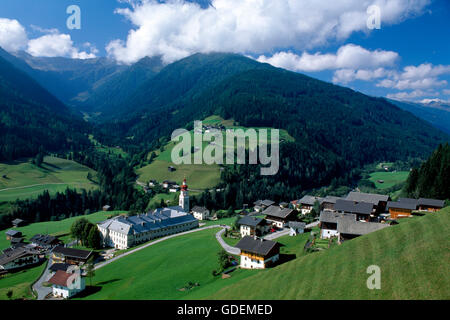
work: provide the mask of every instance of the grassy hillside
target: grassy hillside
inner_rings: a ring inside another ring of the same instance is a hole
[[[13,201],[17,199],[22,199],[31,198],[41,194],[44,190],[48,190],[52,193],[59,191],[64,191],[67,187],[81,189],[83,188],[88,190],[97,188],[95,184],[87,179],[88,172],[95,176],[95,171],[73,161],[48,156],[44,158],[44,162],[40,168],[33,164],[29,161],[16,161],[8,164],[0,163],[0,202],[5,201]]]
[[[90,290],[92,294],[83,297],[83,299],[97,300],[110,299],[200,299],[212,294],[224,287],[240,281],[255,273],[249,270],[238,270],[231,273],[231,278],[227,279],[212,276],[212,270],[219,268],[217,254],[221,248],[215,238],[215,234],[220,229],[211,229],[175,238],[159,243],[127,256],[96,271],[93,282],[94,290]],[[285,239],[281,240],[289,249],[283,249],[288,253],[292,253],[296,247],[303,247],[307,234],[299,237]],[[197,283],[201,285],[190,290],[180,291],[179,289],[185,287],[190,282]],[[216,223],[224,223],[227,221],[223,220]],[[125,274],[123,270],[128,270]]]
[[[219,165],[195,164],[192,156],[192,164],[186,164],[177,165],[173,164],[171,157],[172,150],[177,143],[175,142],[170,142],[164,146],[164,151],[156,150],[154,151],[157,156],[155,160],[150,164],[137,170],[140,177],[140,181],[147,182],[152,179],[161,182],[165,180],[172,180],[180,184],[185,177],[191,189],[196,190],[202,190],[212,188],[218,184],[220,180],[220,169]],[[226,120],[218,116],[210,116],[202,121],[203,125],[223,125],[227,129],[249,129],[252,127],[246,127],[235,125],[233,120]],[[280,130],[280,141],[294,141],[294,139],[290,136],[286,130]],[[223,144],[224,156],[227,149],[234,147],[226,144],[225,132],[223,132]],[[168,166],[173,166],[177,170],[173,172],[168,172]],[[203,152],[209,144],[208,142],[203,142]],[[194,144],[194,134],[192,130],[191,135],[191,140]],[[270,130],[267,135],[270,142]],[[255,130],[262,129],[254,127]],[[249,142],[246,141],[247,147]],[[250,141],[256,143],[258,141]]]
[[[350,241],[325,251],[304,256],[265,272],[258,273],[213,294],[207,298],[220,299],[450,299],[450,286],[449,269],[450,253],[448,243],[449,235],[450,207],[438,213],[410,219],[396,226],[390,227]],[[381,290],[370,290],[365,286],[369,275],[366,271],[369,265],[378,265],[381,269]]]
[[[15,228],[14,229],[22,232],[26,239],[30,238],[34,235],[39,233],[44,234],[60,235],[64,235],[68,234],[72,225],[75,220],[82,218],[87,218],[90,222],[94,223],[102,221],[107,219],[111,215],[118,213],[113,211],[107,212],[100,211],[100,212],[89,214],[91,215],[86,215],[69,218],[59,221],[53,221],[34,223],[23,227]],[[8,247],[10,242],[6,240],[5,232],[8,230],[0,231],[0,251]]]
[[[9,274],[3,277],[0,277],[0,300],[8,300],[7,296],[7,292],[11,289],[13,293],[11,299],[33,299],[34,297],[31,290],[31,284],[40,276],[44,269],[46,265],[45,263],[41,264],[41,265],[28,269],[15,273]]]
[[[395,172],[374,172],[370,174],[370,178],[369,180],[373,182],[375,185],[377,189],[386,189],[391,187],[397,184],[405,182],[408,177],[409,173],[409,171],[397,171]],[[382,183],[378,182],[378,180],[383,180],[384,182]]]

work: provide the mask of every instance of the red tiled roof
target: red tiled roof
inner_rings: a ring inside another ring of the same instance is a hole
[[[55,274],[49,281],[52,284],[58,285],[62,286],[67,287],[67,281],[68,279],[72,274],[67,273],[61,270],[58,270]]]

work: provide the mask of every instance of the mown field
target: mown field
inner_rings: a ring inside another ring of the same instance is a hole
[[[207,297],[209,299],[400,299],[450,299],[450,281],[449,272],[450,252],[449,248],[450,226],[450,206],[440,212],[412,218],[397,225],[355,239],[321,252],[306,255],[267,271],[255,274],[232,285],[226,287]],[[381,290],[368,290],[366,283],[368,278],[367,269],[371,264],[381,267]]]
[[[370,174],[370,179],[368,180],[372,181],[375,185],[377,189],[386,189],[398,184],[405,182],[408,177],[409,173],[409,171],[397,171],[393,172],[374,172]],[[384,182],[382,183],[378,182],[378,180],[383,180]]]
[[[231,278],[225,279],[212,275],[212,271],[218,268],[217,253],[222,249],[215,238],[215,234],[220,229],[212,229],[197,232],[167,240],[149,247],[118,260],[96,271],[93,281],[94,288],[89,290],[91,294],[85,296],[80,299],[102,300],[107,299],[192,299],[202,299],[222,288],[238,282],[256,273],[267,271],[263,270],[259,271],[251,270],[238,270],[231,273]],[[296,238],[284,239],[288,252],[295,251],[302,249],[305,241],[304,235]],[[186,286],[189,282],[201,285],[186,291],[178,290]],[[222,224],[227,221],[218,221]]]
[[[96,172],[84,166],[73,161],[54,157],[46,156],[43,164],[39,167],[31,163],[31,160],[16,161],[12,163],[0,163],[0,202],[9,201],[13,201],[17,199],[24,199],[36,197],[45,190],[49,190],[50,193],[62,192],[68,187],[73,188],[91,190],[97,188],[96,184],[87,179],[88,172],[95,176]]]
[[[42,234],[61,235],[63,236],[60,239],[64,241],[69,239],[68,233],[70,232],[70,227],[72,226],[73,222],[83,217],[88,219],[90,222],[95,223],[105,220],[110,216],[122,212],[116,211],[106,212],[100,211],[92,214],[79,216],[65,219],[60,221],[53,221],[34,223],[23,227],[15,228],[14,229],[22,232],[25,238],[28,239],[38,233]],[[8,247],[10,243],[6,238],[5,232],[9,229],[0,231],[0,251]]]
[[[37,280],[43,271],[46,265],[45,263],[41,264],[41,265],[28,269],[2,277],[0,277],[0,300],[8,300],[7,294],[11,289],[12,295],[11,299],[34,299],[32,292],[31,286],[34,281]]]

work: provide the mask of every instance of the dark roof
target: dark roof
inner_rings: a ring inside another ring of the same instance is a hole
[[[37,253],[36,251],[32,250],[22,247],[17,247],[19,248],[5,250],[3,255],[0,255],[0,265],[3,265],[13,261],[19,258],[31,255],[36,255]]]
[[[278,243],[270,240],[260,239],[256,239],[250,236],[244,236],[236,245],[236,247],[244,251],[260,255],[265,256],[274,248],[278,246]]]
[[[290,221],[288,224],[289,227],[291,228],[300,229],[304,229],[306,225],[306,223],[302,222]]]
[[[441,208],[444,207],[445,201],[443,200],[431,199],[423,198],[419,198],[418,200],[418,204],[419,206],[422,205],[428,206]]]
[[[339,218],[342,217],[348,217],[351,219],[356,220],[356,215],[351,213],[343,213],[345,214],[329,211],[322,211],[320,214],[319,222],[333,223],[337,223]]]
[[[387,195],[373,194],[368,193],[356,192],[350,192],[347,196],[345,200],[353,201],[358,202],[362,202],[371,203],[375,205],[378,205],[380,201],[386,202],[391,198]]]
[[[58,246],[54,248],[52,252],[55,253],[64,255],[66,257],[84,259],[88,259],[92,252],[93,251],[89,251],[83,250],[70,248],[59,246]]]
[[[71,266],[70,264],[62,263],[53,263],[49,269],[49,270],[53,272],[57,272],[59,270],[66,272],[69,266]]]
[[[387,204],[386,209],[392,208],[405,209],[412,210],[416,210],[417,208],[417,201],[413,202],[411,201],[396,201],[398,202],[389,201]]]
[[[341,234],[364,235],[384,228],[390,225],[381,223],[369,222],[355,221],[354,219],[347,217],[339,217],[337,225],[337,231]]]
[[[207,209],[205,207],[195,206],[192,208],[192,212],[194,212],[203,213],[207,211]]]
[[[373,210],[373,203],[361,202],[355,204],[353,201],[344,200],[342,199],[337,199],[334,208],[337,212],[338,211],[361,214],[371,214]]]
[[[35,243],[39,245],[50,245],[59,242],[59,240],[57,237],[49,235],[46,235],[36,234],[29,240],[33,243]]]
[[[273,205],[275,202],[271,200],[266,199],[266,200],[261,201],[261,204],[268,207],[269,206]]]
[[[293,209],[285,208],[281,208],[278,206],[276,206],[272,205],[265,209],[262,213],[263,214],[267,216],[277,217],[280,218],[284,219],[288,217],[294,210]]]
[[[15,230],[9,229],[11,230],[6,231],[5,234],[12,237],[20,237],[22,234],[22,232]]]
[[[52,284],[61,286],[66,287],[67,287],[67,280],[73,275],[65,272],[66,271],[59,270],[57,271],[56,271],[55,275],[52,276],[48,282]]]
[[[306,195],[300,199],[299,202],[301,204],[311,205],[312,206],[317,201],[319,201],[320,204],[323,199],[323,198],[307,195]]]
[[[241,218],[238,222],[239,225],[243,225],[255,227],[260,224],[264,223],[264,219],[255,217],[248,216],[244,216],[246,217]]]
[[[332,196],[326,196],[322,201],[322,203],[331,203],[335,204],[338,199],[342,199],[340,197]]]
[[[407,203],[412,203],[417,204],[418,200],[413,198],[400,198],[399,197],[398,202]]]

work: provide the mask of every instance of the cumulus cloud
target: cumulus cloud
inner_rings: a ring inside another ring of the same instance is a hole
[[[280,52],[273,55],[272,57],[260,56],[257,61],[269,63],[275,66],[294,71],[303,71],[310,72],[334,69],[346,69],[369,68],[375,68],[383,66],[393,66],[398,58],[397,52],[380,50],[370,51],[357,45],[351,44],[347,44],[339,48],[336,54],[323,54],[319,53],[311,54],[305,52],[301,55],[297,55],[291,52]]]
[[[123,15],[135,26],[129,33],[126,40],[117,39],[110,42],[106,47],[108,54],[123,63],[132,63],[146,56],[161,56],[165,62],[169,63],[197,52],[225,51],[256,55],[274,51],[277,48],[290,48],[297,51],[309,50],[328,43],[329,41],[344,40],[355,32],[368,32],[366,23],[368,18],[366,11],[369,5],[379,5],[382,14],[381,18],[383,25],[397,23],[413,15],[420,14],[430,0],[354,0],[326,2],[311,0],[296,1],[292,0],[212,0],[210,6],[203,8],[195,3],[178,0],[168,0],[164,2],[153,0],[130,1],[131,8],[116,9],[116,13]],[[326,60],[328,57],[318,57]]]
[[[69,57],[75,59],[82,59],[95,58],[96,56],[94,52],[88,53],[85,51],[80,51],[74,47],[70,35],[66,34],[52,33],[53,34],[48,34],[35,39],[29,40],[28,45],[27,52],[33,56],[46,57]]]
[[[25,29],[17,20],[13,19],[0,18],[0,46],[7,51],[14,52],[24,49],[26,47],[28,40],[27,35]]]
[[[75,47],[70,35],[66,34],[62,34],[56,29],[45,29],[31,24],[31,29],[46,34],[33,40],[28,38],[24,27],[18,21],[4,18],[0,18],[0,47],[1,47],[10,52],[16,52],[20,50],[26,50],[30,55],[41,57],[67,57],[77,59],[82,59],[95,58],[98,51],[95,47],[88,43],[88,45],[84,44],[88,51],[81,51]]]

